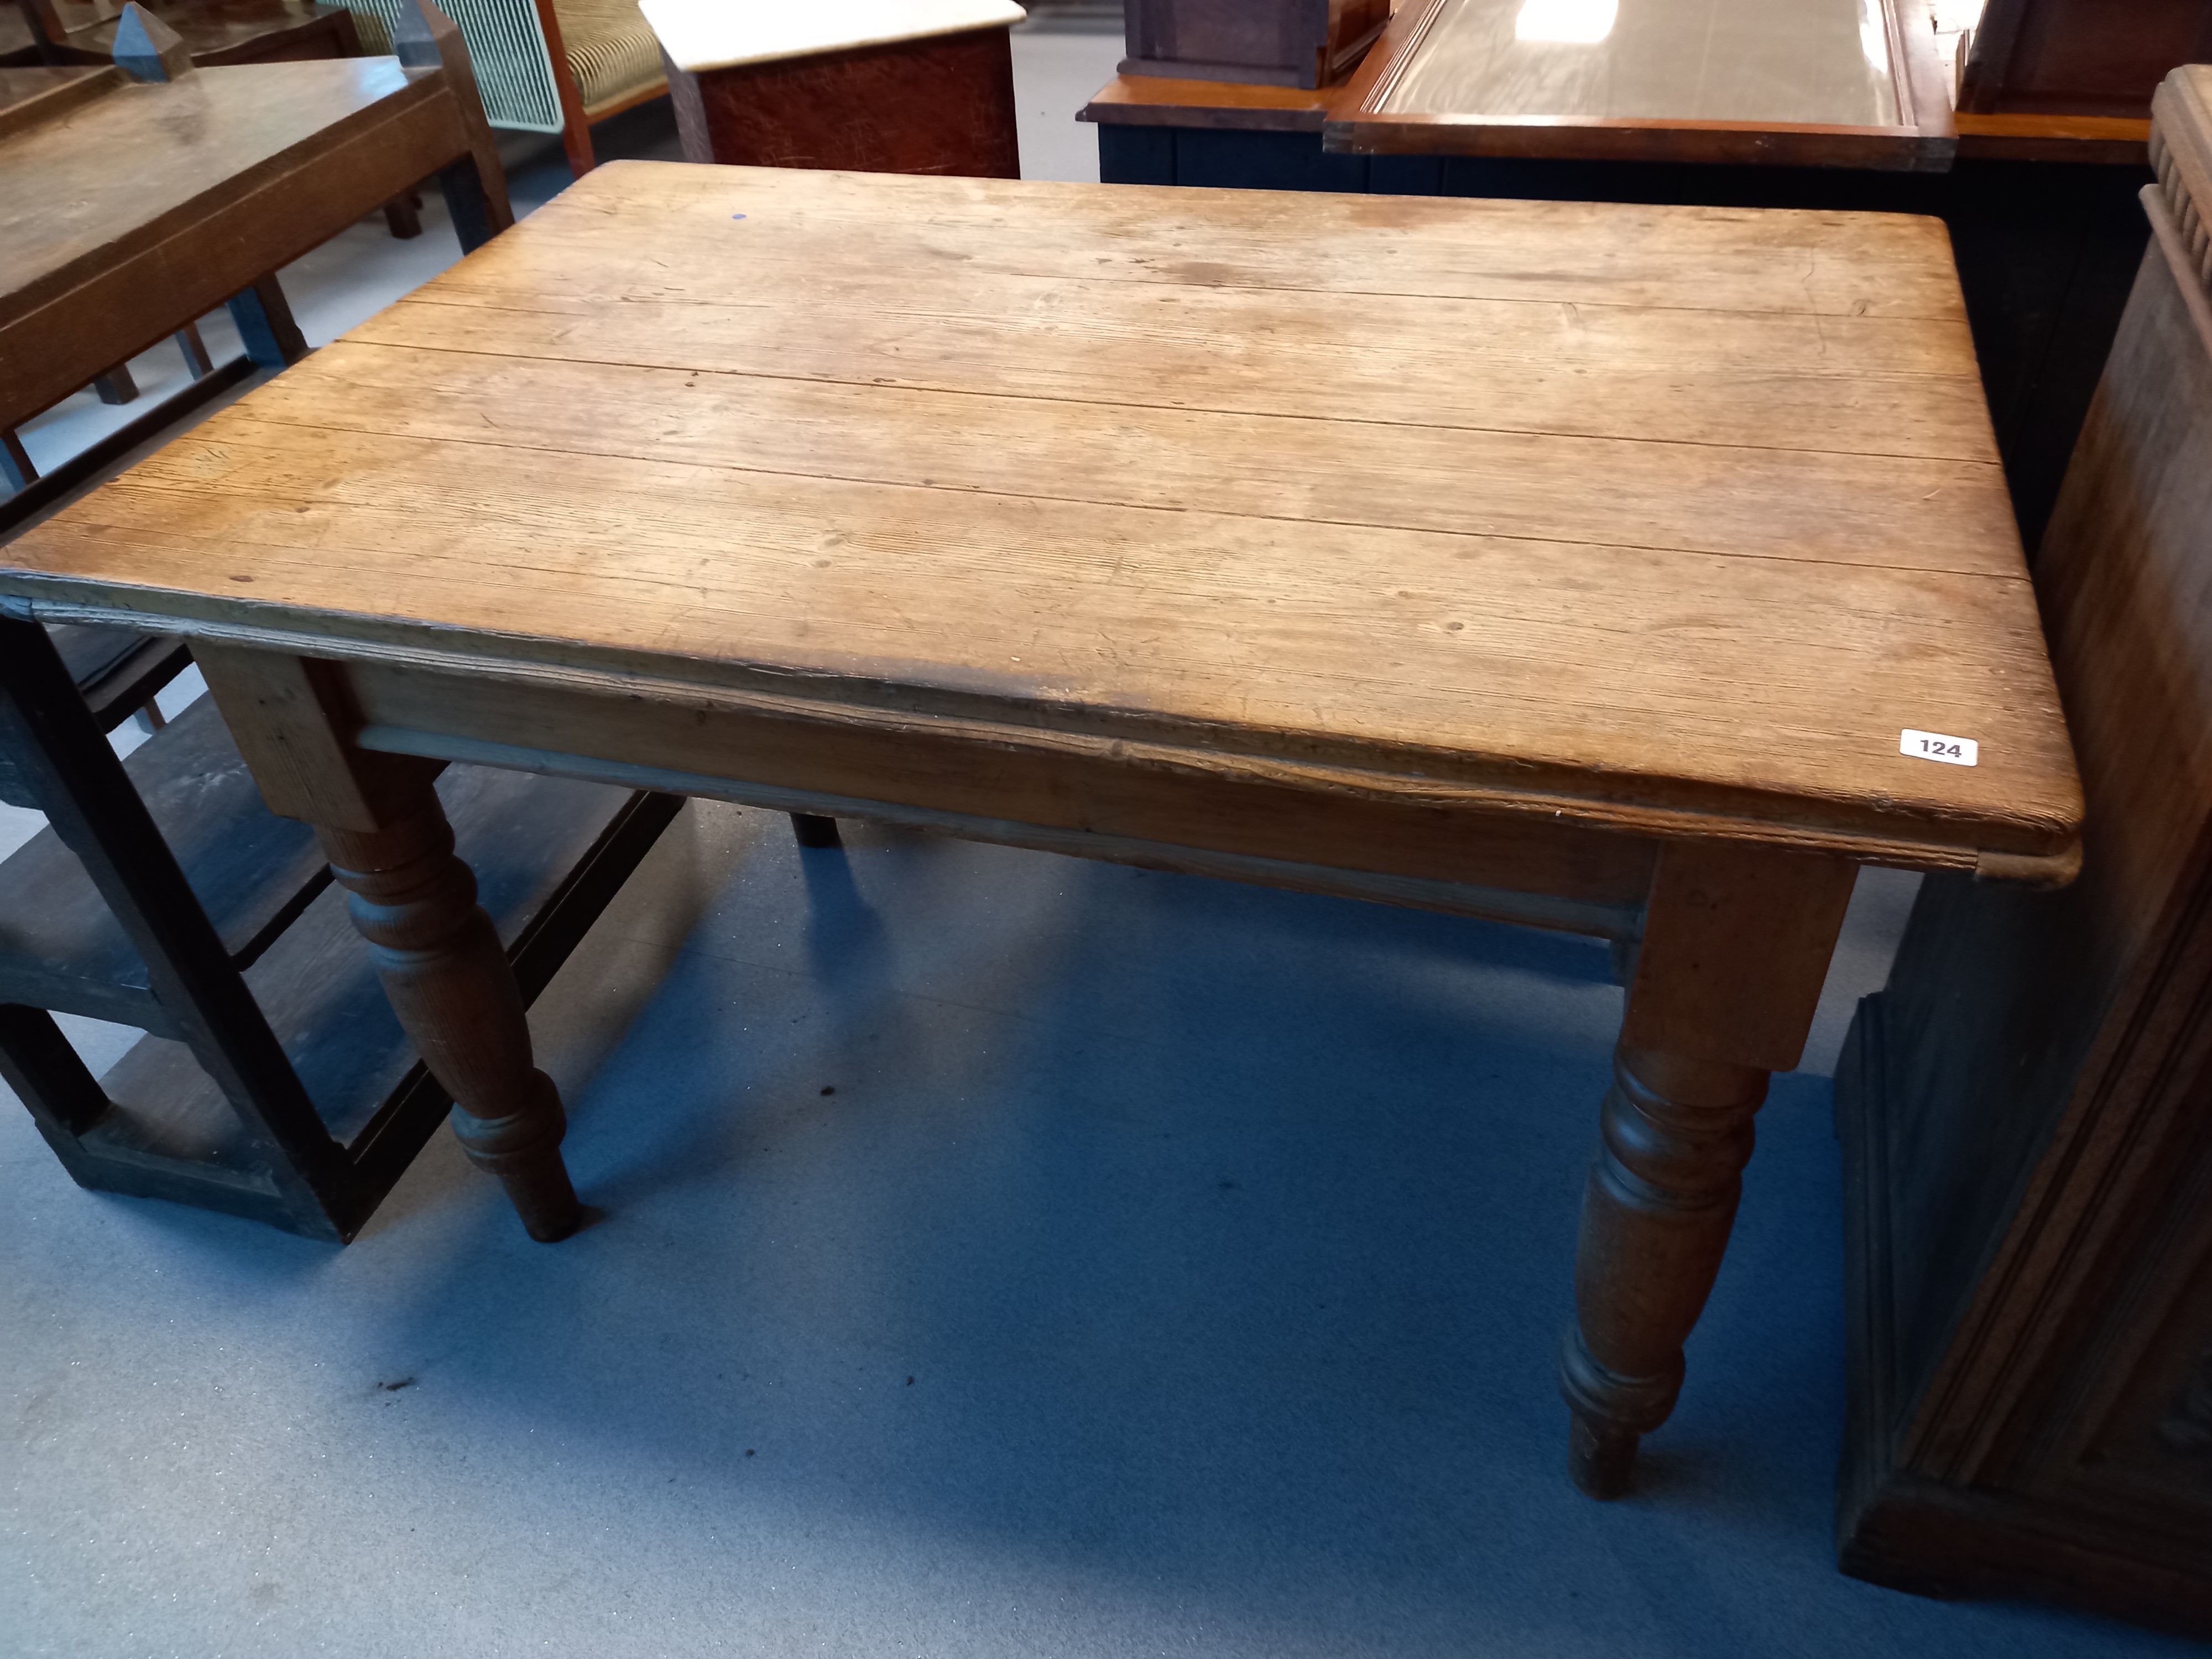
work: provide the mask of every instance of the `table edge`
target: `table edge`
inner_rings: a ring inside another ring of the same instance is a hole
[[[757,667],[713,679],[642,671],[612,662],[551,664],[541,653],[506,655],[412,641],[373,639],[272,624],[249,625],[188,614],[184,606],[199,596],[178,593],[179,609],[139,611],[91,596],[112,586],[9,570],[0,573],[0,613],[41,622],[88,622],[336,662],[356,662],[547,685],[623,700],[649,696],[845,726],[921,727],[1017,750],[1089,755],[1108,763],[1176,769],[1406,805],[1474,808],[1636,837],[1752,842],[1899,868],[1957,870],[2038,885],[2063,885],[2080,866],[2082,809],[2078,775],[2069,768],[2073,809],[2061,817],[2002,820],[1955,815],[1963,834],[1945,837],[1942,814],[1895,815],[1892,824],[1875,823],[1880,811],[1856,799],[1833,799],[1830,811],[1788,811],[1819,803],[1818,797],[1678,779],[1685,793],[1708,797],[1705,804],[1669,804],[1643,796],[1610,799],[1547,784],[1541,763],[1496,757],[1466,757],[1468,775],[1449,778],[1318,755],[1306,757],[1210,743],[1208,728],[1146,726],[1122,711],[1082,708],[1089,730],[1024,722],[979,693],[896,682],[906,704],[872,703],[852,694],[868,683],[859,677]],[[541,641],[471,631],[468,641],[478,648],[510,637],[518,647]],[[435,625],[393,621],[394,630],[435,635]],[[672,670],[700,659],[669,657],[661,665]],[[1633,781],[1664,785],[1660,775],[1642,775]]]

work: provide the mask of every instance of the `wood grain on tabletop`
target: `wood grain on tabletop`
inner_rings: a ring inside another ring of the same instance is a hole
[[[776,258],[780,248],[820,268],[840,255],[913,259],[918,265],[1048,277],[1157,282],[1188,288],[1221,287],[1490,300],[1551,300],[1791,314],[1895,316],[1964,325],[1958,287],[1938,222],[1899,215],[1127,186],[946,178],[905,187],[887,204],[881,175],[762,169],[681,177],[636,162],[636,185],[562,194],[557,214],[533,216],[532,246],[543,259],[580,240],[588,244],[584,268],[566,270],[559,294],[580,298],[647,278],[713,277],[730,247],[720,228],[749,208],[747,262]],[[482,263],[446,274],[457,285],[485,271]],[[726,284],[726,296],[754,299],[742,284]],[[672,263],[668,249],[690,249],[693,261]]]
[[[1949,846],[2045,854],[2071,843],[2079,798],[1942,230],[1931,222],[1864,216],[1130,189],[620,163],[602,169],[469,261],[7,549],[0,587],[102,605],[136,586],[142,611],[396,647],[495,654],[1391,772],[1441,791],[1533,791],[1689,812],[1747,810]],[[1904,726],[1976,738],[1980,766],[1944,767],[1898,755]]]
[[[229,66],[167,83],[120,86],[55,119],[0,140],[0,326],[32,312],[112,255],[118,240],[156,240],[168,216],[184,216],[213,187],[234,194],[251,188],[262,170],[280,168],[288,152],[304,143],[338,137],[354,123],[386,119],[441,90],[434,76],[404,70],[389,57]],[[133,157],[131,190],[110,189],[118,155]]]

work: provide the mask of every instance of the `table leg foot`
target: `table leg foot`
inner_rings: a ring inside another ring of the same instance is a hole
[[[349,891],[351,919],[368,941],[391,1003],[428,1068],[454,1099],[453,1127],[472,1162],[500,1178],[531,1237],[545,1243],[565,1237],[580,1225],[580,1209],[559,1151],[566,1119],[552,1079],[534,1066],[522,998],[494,926],[477,900],[474,874],[454,854],[453,836],[435,795],[425,786],[411,811],[372,832],[318,827],[336,879]]]
[[[532,1240],[541,1243],[558,1243],[580,1230],[584,1215],[564,1163],[556,1149],[550,1149],[501,1171],[503,1189]]]
[[[833,817],[793,812],[790,817],[796,841],[802,848],[834,849],[842,848],[842,839],[837,822]]]
[[[531,1238],[544,1243],[559,1242],[580,1228],[583,1213],[558,1146],[565,1128],[565,1116],[555,1085],[542,1071],[532,1070],[529,1098],[523,1109],[500,1119],[482,1119],[456,1106],[452,1125],[468,1157],[477,1168],[497,1176]]]
[[[1682,1345],[1701,1313],[1726,1248],[1741,1189],[1740,1174],[1753,1149],[1753,1116],[1764,1098],[1769,1075],[1762,1070],[1623,1048],[1616,1052],[1613,1084],[1602,1107],[1601,1145],[1586,1186],[1576,1268],[1577,1324],[1563,1343],[1559,1382],[1572,1414],[1570,1468],[1577,1486],[1592,1497],[1610,1498],[1626,1492],[1638,1442],[1667,1420],[1679,1395],[1684,1372]]]
[[[1587,1497],[1609,1502],[1626,1496],[1631,1488],[1633,1461],[1640,1437],[1617,1431],[1577,1412],[1570,1414],[1569,1475],[1575,1487]]]

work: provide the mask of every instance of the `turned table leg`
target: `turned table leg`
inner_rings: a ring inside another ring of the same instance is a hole
[[[425,786],[414,811],[374,831],[316,826],[336,881],[349,890],[350,918],[368,943],[387,998],[429,1070],[455,1101],[453,1127],[472,1163],[499,1177],[531,1237],[549,1243],[575,1231],[580,1210],[559,1151],[566,1124],[562,1106],[552,1079],[535,1067],[523,998],[491,919],[477,901],[475,876],[453,851],[453,836],[434,792]]]
[[[1626,1492],[1637,1443],[1670,1415],[1683,1381],[1683,1344],[1702,1310],[1724,1253],[1769,1074],[1797,1065],[1856,872],[1854,865],[1825,857],[1724,842],[1675,842],[1662,851],[1609,1089],[1601,1109],[1601,1142],[1585,1189],[1575,1275],[1577,1322],[1562,1343],[1561,1389],[1571,1411],[1570,1475],[1586,1494],[1608,1499]]]
[[[354,746],[343,672],[337,665],[200,641],[194,655],[272,812],[313,825],[338,883],[349,890],[351,919],[368,943],[391,1005],[429,1071],[455,1101],[454,1129],[473,1163],[499,1176],[531,1237],[548,1242],[567,1237],[580,1222],[578,1202],[559,1152],[565,1117],[555,1084],[535,1066],[522,996],[489,916],[476,901],[476,879],[460,858],[433,784],[441,764],[413,757],[367,752]]]

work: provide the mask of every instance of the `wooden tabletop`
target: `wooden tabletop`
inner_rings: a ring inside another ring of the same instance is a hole
[[[50,616],[122,612],[185,630],[310,643],[322,654],[582,666],[1132,742],[1316,781],[1501,804],[1645,833],[1758,835],[1911,864],[2063,854],[2075,842],[2081,800],[1941,225],[1905,216],[1115,187],[620,162],[603,167],[487,248],[0,552],[0,592],[35,597]],[[1899,752],[1906,728],[1974,740],[1978,765],[1940,764]]]

